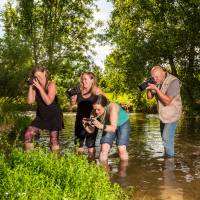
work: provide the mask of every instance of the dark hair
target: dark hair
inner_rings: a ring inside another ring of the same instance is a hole
[[[43,66],[39,64],[36,64],[32,69],[32,76],[34,76],[35,72],[39,71],[40,72],[44,72],[45,70],[46,74],[46,78],[48,79],[49,74],[47,69]]]
[[[106,107],[109,103],[109,102],[105,96],[103,95],[96,95],[94,98],[93,104],[99,104],[104,107]]]

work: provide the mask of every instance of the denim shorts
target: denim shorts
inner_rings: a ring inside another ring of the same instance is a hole
[[[100,144],[108,143],[108,144],[112,145],[113,142],[116,138],[116,142],[117,146],[125,145],[127,146],[129,141],[130,127],[130,120],[127,120],[125,123],[120,126],[118,126],[116,132],[104,132],[100,141]]]

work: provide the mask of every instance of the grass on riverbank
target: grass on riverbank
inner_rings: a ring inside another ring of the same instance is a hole
[[[63,199],[70,200],[87,200],[85,199],[104,200],[108,199],[111,200],[127,199],[127,197],[119,186],[110,182],[109,178],[103,168],[93,163],[89,163],[86,157],[67,152],[65,156],[59,157],[51,153],[40,150],[29,153],[25,153],[15,149],[7,159],[0,153],[0,199],[20,199],[26,200],[30,199],[51,200]]]

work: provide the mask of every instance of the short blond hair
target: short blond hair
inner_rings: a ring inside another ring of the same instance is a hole
[[[159,65],[156,65],[151,68],[151,72],[155,70],[166,71],[163,67]]]

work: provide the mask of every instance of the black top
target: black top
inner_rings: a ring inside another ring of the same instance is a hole
[[[93,108],[92,106],[94,99],[94,97],[96,96],[92,95],[88,98],[83,98],[81,94],[77,94],[77,112],[76,119],[78,120],[82,120],[82,118],[89,118]]]
[[[41,129],[45,129],[51,131],[57,131],[62,129],[63,127],[63,116],[62,111],[58,102],[58,99],[56,95],[53,101],[50,105],[46,105],[46,104],[43,100],[38,90],[36,90],[36,98],[37,106],[36,117],[34,120],[31,124],[31,125]]]

